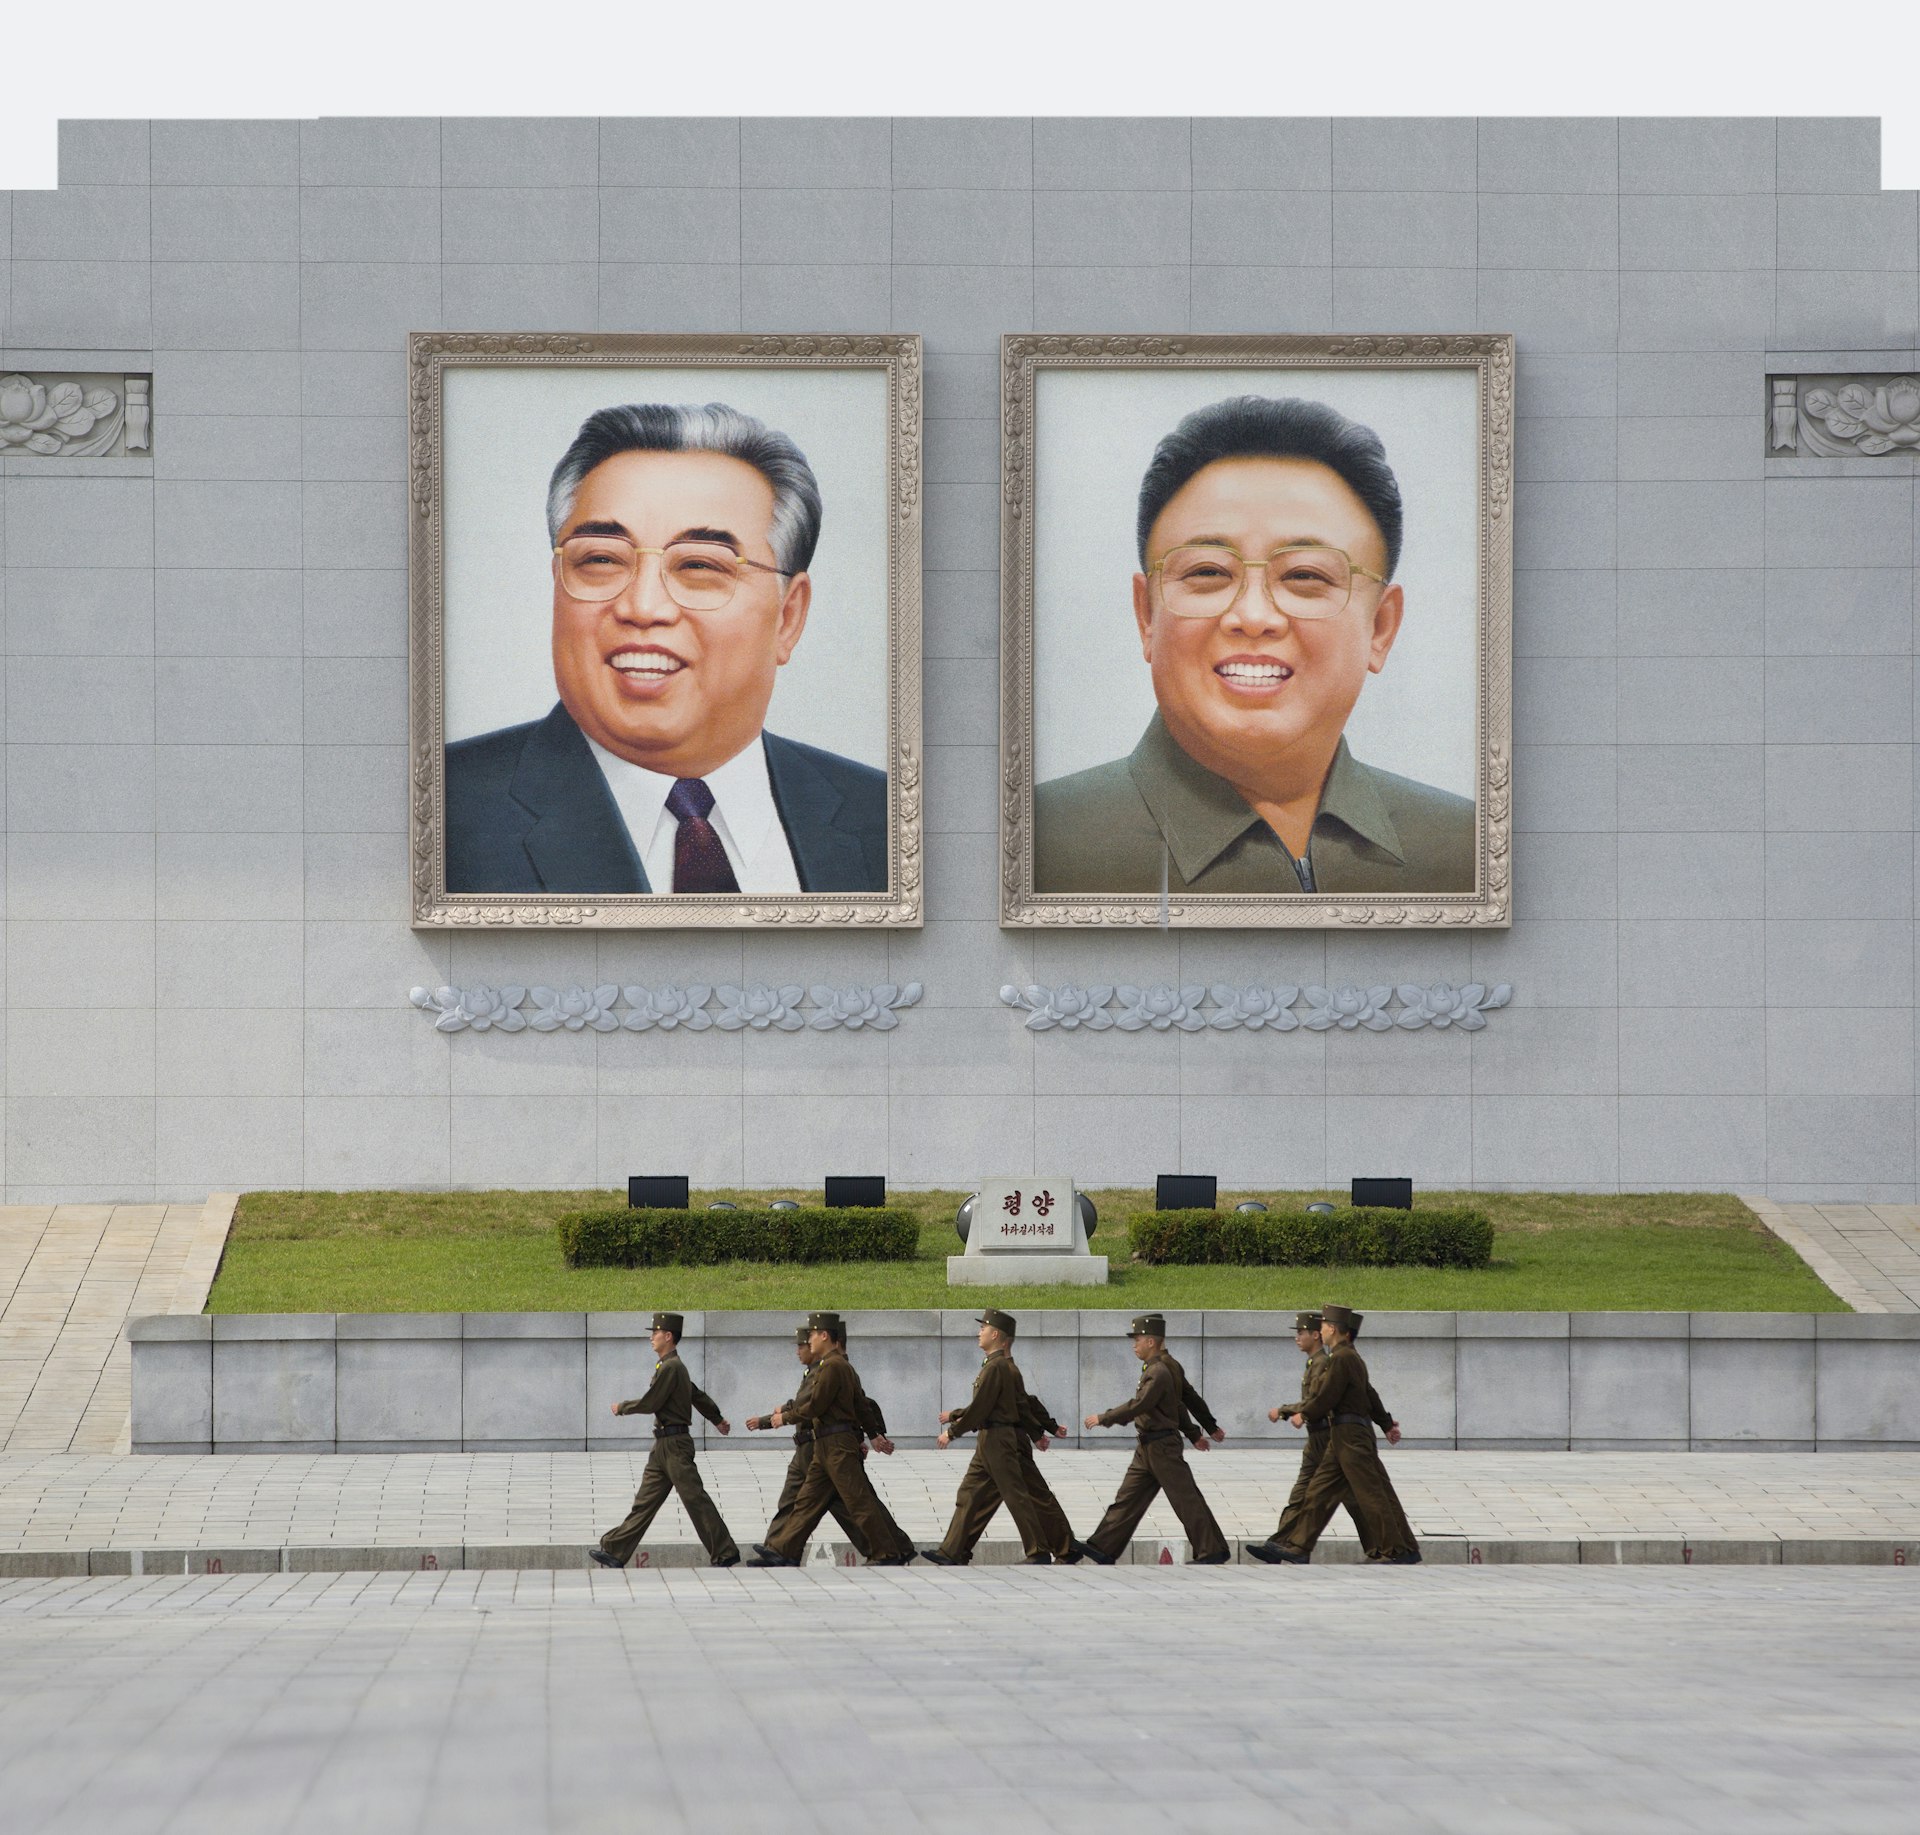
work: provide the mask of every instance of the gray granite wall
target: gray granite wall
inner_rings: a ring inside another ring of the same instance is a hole
[[[1909,1314],[1371,1313],[1363,1344],[1371,1375],[1411,1446],[1533,1450],[1920,1450],[1920,1318]],[[611,1415],[612,1402],[643,1394],[653,1368],[647,1314],[160,1315],[131,1322],[133,1450],[151,1452],[593,1450],[646,1443],[649,1419]],[[1221,1311],[1168,1313],[1171,1346],[1234,1444],[1298,1450],[1298,1431],[1266,1420],[1268,1408],[1297,1397],[1300,1363],[1286,1314]],[[939,1410],[964,1403],[981,1359],[971,1310],[848,1313],[851,1355],[901,1445],[933,1445]],[[788,1435],[745,1433],[741,1423],[790,1397],[798,1377],[790,1313],[687,1314],[682,1356],[733,1425],[727,1438],[695,1419],[707,1450],[780,1449]],[[1027,1386],[1071,1429],[1071,1444],[1126,1443],[1117,1431],[1082,1432],[1081,1418],[1130,1397],[1138,1376],[1121,1312],[1061,1310],[1027,1314],[1018,1351]]]
[[[1878,191],[1876,124],[1863,120],[465,121],[67,123],[57,192],[0,195],[0,369],[153,369],[154,456],[105,462],[0,458],[5,574],[5,1194],[12,1199],[182,1197],[247,1185],[580,1185],[650,1168],[755,1184],[872,1168],[923,1185],[1051,1166],[1098,1184],[1187,1167],[1241,1182],[1306,1185],[1372,1171],[1488,1186],[1765,1188],[1779,1196],[1915,1198],[1915,460],[1765,458],[1761,387],[1770,368],[1909,368],[1920,361],[1915,195]],[[415,936],[405,921],[403,338],[430,328],[917,330],[927,338],[927,928],[866,937]],[[1518,334],[1516,924],[1510,935],[1019,935],[995,924],[996,341],[1003,331],[1455,330]],[[995,1001],[1002,982],[1441,980],[1511,981],[1515,1001],[1480,1034],[1035,1036]],[[891,1035],[440,1035],[405,1000],[414,983],[686,981],[923,981],[926,996]]]

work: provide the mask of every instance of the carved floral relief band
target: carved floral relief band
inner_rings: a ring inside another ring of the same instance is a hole
[[[1025,1012],[1028,1030],[1216,1031],[1447,1030],[1475,1031],[1486,1027],[1485,1013],[1508,1005],[1511,985],[1437,983],[1335,987],[1119,986],[1002,987],[1001,1002]]]
[[[1873,372],[1861,373],[1773,375],[1768,380],[1767,452],[1773,457],[1823,457],[1910,458],[1920,451],[1920,373]]]
[[[1002,340],[1001,923],[1021,927],[1506,927],[1511,921],[1513,338],[1505,333],[1451,335],[1009,336]],[[1316,502],[1272,484],[1253,492],[1243,554],[1211,514],[1216,460],[1293,460]],[[1292,809],[1304,799],[1290,779],[1297,756],[1331,756],[1306,835],[1286,844],[1253,813],[1256,799]],[[1358,619],[1374,648],[1362,681],[1340,636]]]
[[[36,372],[0,372],[0,458],[63,458],[119,457],[150,452],[151,416],[151,374]]]
[[[610,984],[556,988],[533,986],[412,988],[411,1005],[433,1015],[437,1031],[645,1031],[890,1030],[898,1025],[898,1011],[918,1003],[923,987],[917,983],[846,987],[752,984],[667,986],[656,989]]]

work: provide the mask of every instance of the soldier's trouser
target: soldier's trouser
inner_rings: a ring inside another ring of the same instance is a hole
[[[1004,1501],[1028,1556],[1057,1552],[1032,1487],[1039,1477],[1033,1469],[1031,1448],[1014,1426],[989,1426],[977,1430],[975,1450],[957,1492],[955,1509],[940,1552],[964,1564],[1000,1504]]]
[[[1335,1423],[1330,1430],[1327,1448],[1308,1486],[1298,1523],[1285,1540],[1291,1552],[1309,1553],[1338,1507],[1344,1503],[1353,1519],[1365,1554],[1370,1558],[1418,1551],[1416,1540],[1379,1455],[1371,1424]]]
[[[670,1493],[677,1494],[711,1561],[737,1560],[739,1551],[699,1474],[691,1434],[656,1437],[629,1515],[601,1538],[601,1549],[622,1564],[629,1560]]]
[[[1156,1496],[1163,1490],[1188,1536],[1195,1559],[1227,1551],[1223,1534],[1186,1464],[1184,1444],[1178,1435],[1170,1434],[1163,1439],[1140,1441],[1110,1507],[1087,1542],[1103,1559],[1119,1558]]]
[[[1032,1444],[1022,1434],[1020,1444],[1021,1456],[1030,1492],[1034,1498],[1046,1547],[1056,1560],[1064,1560],[1071,1554],[1074,1538],[1072,1529],[1062,1507],[1039,1471]]]
[[[812,1442],[808,1441],[795,1448],[765,1539],[770,1542],[775,1535],[781,1532],[792,1517],[794,1506],[812,1463]],[[826,1509],[848,1538],[851,1544],[862,1558],[869,1556],[871,1549],[866,1537],[849,1516],[835,1494],[829,1498]]]
[[[1304,1502],[1312,1479],[1325,1454],[1329,1430],[1323,1426],[1308,1428],[1299,1471],[1271,1540],[1277,1543],[1287,1541],[1296,1531],[1304,1516]],[[1344,1494],[1335,1499],[1329,1511],[1346,1501]]]
[[[865,1536],[874,1558],[911,1554],[914,1546],[887,1510],[866,1476],[858,1434],[817,1434],[812,1449],[812,1462],[793,1504],[791,1516],[776,1534],[770,1532],[765,1547],[790,1560],[798,1561],[807,1541],[836,1498],[843,1505],[851,1522]]]

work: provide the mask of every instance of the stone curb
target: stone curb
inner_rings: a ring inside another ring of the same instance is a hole
[[[558,1571],[588,1569],[584,1543],[494,1543],[466,1545],[330,1545],[0,1551],[0,1579],[282,1572]],[[1421,1538],[1427,1565],[1832,1565],[1920,1568],[1920,1539],[1648,1536],[1534,1538],[1443,1536]],[[704,1568],[709,1564],[698,1542],[657,1542],[641,1549],[635,1568]],[[1130,1565],[1185,1565],[1187,1546],[1150,1538],[1134,1540],[1126,1557]],[[1316,1552],[1316,1566],[1361,1565],[1359,1546],[1349,1538],[1326,1538]],[[846,1542],[816,1541],[808,1565],[858,1566],[858,1558]],[[1018,1542],[992,1539],[979,1545],[975,1565],[1011,1565],[1019,1559]],[[1235,1565],[1260,1566],[1244,1554],[1246,1538],[1231,1540]]]

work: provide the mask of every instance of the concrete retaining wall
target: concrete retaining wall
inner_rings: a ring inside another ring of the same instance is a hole
[[[1920,1314],[1372,1313],[1361,1343],[1377,1386],[1414,1447],[1538,1450],[1920,1450]],[[611,1416],[612,1402],[643,1393],[653,1364],[645,1313],[169,1315],[132,1321],[132,1442],[135,1452],[531,1451],[618,1448],[649,1438],[647,1418]],[[940,1409],[964,1401],[979,1361],[971,1312],[924,1310],[848,1314],[852,1356],[901,1445],[931,1445]],[[1285,1313],[1216,1311],[1169,1314],[1170,1344],[1235,1441],[1298,1449],[1295,1432],[1267,1422],[1266,1409],[1295,1395],[1299,1361]],[[736,1425],[790,1395],[797,1375],[791,1313],[689,1313],[682,1355],[737,1427],[730,1440],[704,1429],[706,1449],[771,1445]],[[1122,1311],[1061,1310],[1026,1313],[1016,1352],[1030,1388],[1067,1422],[1129,1396],[1135,1380]]]

